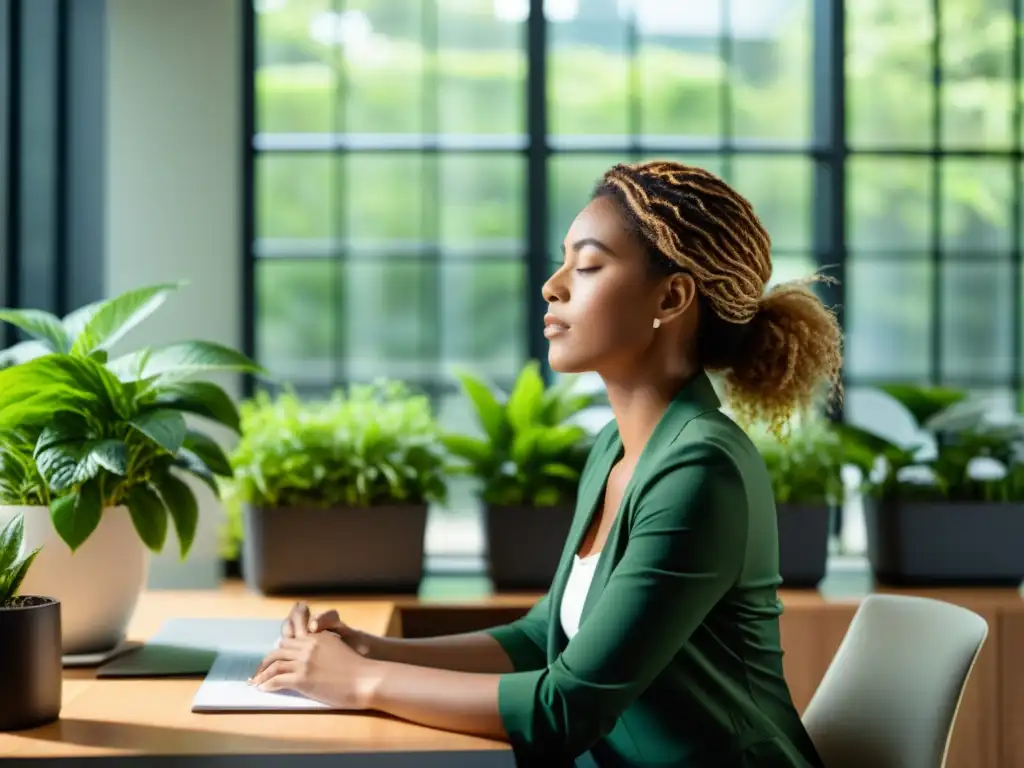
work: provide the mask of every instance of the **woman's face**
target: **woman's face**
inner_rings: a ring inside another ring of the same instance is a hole
[[[647,253],[629,230],[613,201],[607,198],[596,198],[579,213],[569,229],[563,244],[564,262],[541,289],[549,308],[545,320],[545,336],[550,341],[549,362],[553,370],[563,373],[594,371],[601,373],[625,372],[651,349],[657,335],[675,334],[664,325],[676,317],[680,296],[671,296],[679,279],[656,279],[651,276]],[[664,318],[660,329],[653,328],[655,318]]]

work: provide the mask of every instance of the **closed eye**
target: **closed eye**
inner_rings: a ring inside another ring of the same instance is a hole
[[[590,267],[586,268],[577,268],[575,272],[582,274],[591,273],[595,272],[601,268],[599,267]]]

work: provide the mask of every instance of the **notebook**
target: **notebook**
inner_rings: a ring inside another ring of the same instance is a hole
[[[202,713],[219,712],[274,711],[312,711],[319,710],[330,711],[334,708],[294,692],[286,691],[264,692],[249,685],[247,681],[256,671],[260,663],[270,649],[269,645],[265,651],[226,650],[218,653],[207,675],[193,699],[192,711]]]

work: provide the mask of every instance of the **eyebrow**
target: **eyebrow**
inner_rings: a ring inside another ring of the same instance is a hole
[[[598,249],[614,257],[616,254],[610,247],[601,241],[595,238],[587,237],[574,242],[572,246],[573,251],[578,253],[582,248],[589,245]],[[565,245],[563,242],[562,247],[562,253],[565,254]]]

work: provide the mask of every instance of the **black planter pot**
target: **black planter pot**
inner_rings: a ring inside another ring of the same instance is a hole
[[[864,510],[868,555],[875,579],[879,584],[897,586],[1019,586],[1024,579],[1024,506],[1019,503],[981,502],[913,501],[864,499]]]
[[[829,536],[832,524],[832,511],[827,505],[801,504],[779,504],[777,508],[777,514],[780,556],[780,570],[783,588],[817,588],[826,575]]]
[[[62,644],[60,602],[49,598],[23,597],[15,607],[0,608],[0,731],[11,731],[37,727],[56,720],[61,712],[62,686]]]
[[[410,505],[363,508],[276,508],[246,507],[243,513],[244,536],[241,562],[244,579],[249,586],[265,594],[286,594],[366,591],[371,592],[416,593],[422,578],[427,505]]]
[[[574,506],[540,507],[487,505],[485,517],[485,531],[490,577],[496,591],[520,591],[547,590],[551,585],[564,548],[574,513]]]

